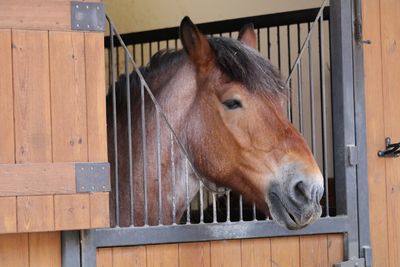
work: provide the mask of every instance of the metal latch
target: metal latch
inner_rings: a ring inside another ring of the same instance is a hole
[[[90,31],[103,32],[105,29],[105,15],[104,4],[102,3],[80,2],[76,1],[71,1],[71,29],[79,31]]]
[[[378,156],[381,157],[399,157],[400,155],[400,143],[391,143],[391,138],[389,137],[388,136],[385,140],[385,150],[382,150],[378,151]]]
[[[347,145],[347,148],[348,162],[350,166],[354,166],[358,164],[358,150],[357,146],[353,145]]]

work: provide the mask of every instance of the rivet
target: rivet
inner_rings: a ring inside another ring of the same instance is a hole
[[[79,28],[81,26],[78,24],[75,25]]]
[[[98,11],[100,9],[98,5],[97,8]]]
[[[87,4],[86,8],[89,9],[89,6]]]
[[[91,167],[91,171],[92,170],[95,168]]]
[[[76,8],[79,9],[79,5],[76,5]]]
[[[93,191],[95,188],[94,186],[91,187]]]
[[[84,169],[84,167],[81,167],[82,172]]]
[[[90,25],[87,25],[87,28],[90,28]]]
[[[105,167],[102,167],[102,170],[105,170]]]
[[[86,187],[82,186],[81,189],[84,190],[85,188]]]

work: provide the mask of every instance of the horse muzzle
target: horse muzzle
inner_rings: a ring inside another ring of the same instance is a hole
[[[312,223],[321,216],[322,210],[320,202],[324,192],[324,188],[318,183],[313,182],[313,179],[301,179],[288,183],[275,183],[271,185],[266,196],[266,201],[273,219],[279,224],[291,230],[304,228],[306,226]]]

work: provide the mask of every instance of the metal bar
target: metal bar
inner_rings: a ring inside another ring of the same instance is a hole
[[[307,43],[311,36],[311,34],[315,26],[322,17],[323,20],[324,10],[326,9],[325,5],[326,6],[328,0],[324,0],[315,19],[312,24],[311,28],[305,40],[298,56],[292,68],[286,81],[286,86],[288,83],[288,81],[290,81],[295,68],[298,63],[298,62],[302,56],[303,53],[305,49]]]
[[[257,28],[257,49],[260,53],[260,46],[261,48],[260,43],[260,30],[261,29]]]
[[[162,200],[162,182],[161,177],[162,173],[161,164],[161,149],[160,128],[160,119],[159,110],[157,106],[156,109],[156,129],[157,149],[157,170],[158,190],[158,212],[159,218],[158,223],[159,225],[163,224],[163,219]]]
[[[270,61],[271,55],[271,50],[270,52],[271,48],[270,35],[270,29],[268,26],[267,31],[267,56]]]
[[[117,77],[121,76],[120,75],[120,72],[119,67],[120,69],[119,54],[119,47],[116,47],[116,68],[117,66],[116,71]]]
[[[360,253],[362,257],[366,258],[363,247],[371,245],[370,234],[370,229],[369,220],[365,219],[369,217],[369,203],[368,194],[364,193],[368,191],[368,169],[366,131],[366,116],[364,80],[364,65],[362,36],[361,34],[359,41],[358,39],[353,47],[354,65],[354,81],[355,95],[354,93],[355,105],[356,141],[358,152],[357,176],[358,204],[359,246]],[[354,17],[353,21],[360,24],[362,21],[362,4],[361,0],[356,0],[353,7],[354,11]]]
[[[62,231],[61,234],[61,245],[62,267],[79,267],[81,266],[80,257],[80,236],[79,231]]]
[[[141,43],[140,45],[140,49],[141,53],[140,51],[141,55],[141,66],[144,66],[144,50],[143,43]]]
[[[253,203],[252,206],[253,216],[253,220],[257,220],[256,207],[255,203]]]
[[[129,63],[128,51],[125,51],[125,64],[126,86],[127,100],[126,98],[127,103],[127,107],[128,139],[128,144],[129,178],[130,201],[130,224],[133,225],[134,223],[134,199],[133,176],[133,163],[132,132],[131,103],[130,86]]]
[[[304,134],[303,123],[303,107],[302,102],[303,104],[302,89],[302,75],[301,60],[300,58],[297,69],[298,81],[298,98],[299,118],[299,127],[300,133]],[[301,33],[300,24],[297,24],[297,29],[298,35],[297,41],[298,49],[298,53],[300,53],[301,45]]]
[[[174,225],[176,222],[176,213],[175,194],[175,161],[174,142],[174,137],[172,131],[170,134],[171,156],[171,177],[172,183],[171,188],[172,198],[172,221]]]
[[[146,131],[145,110],[145,102],[144,89],[144,85],[143,80],[140,80],[141,90],[141,122],[142,134],[141,132],[142,138],[142,145],[143,167],[143,177],[144,209],[145,213],[144,214],[144,224],[148,226],[148,215],[147,194],[147,144]]]
[[[321,105],[321,116],[322,138],[323,165],[323,171],[325,187],[325,202],[326,216],[329,216],[329,193],[328,174],[327,137],[326,111],[326,99],[325,76],[325,66],[324,45],[323,46],[324,37],[323,24],[322,15],[319,21],[319,52],[320,75]]]
[[[111,56],[110,60],[111,68],[111,74],[112,94],[113,126],[113,131],[114,159],[115,167],[114,171],[114,175],[115,185],[114,183],[115,191],[115,207],[116,205],[115,214],[115,222],[118,227],[119,223],[119,174],[118,167],[119,169],[118,158],[118,139],[117,125],[116,102],[116,96],[115,79],[115,75],[114,52],[114,27],[110,22],[109,27],[110,25],[111,46]]]
[[[188,160],[189,159],[185,158],[185,178],[186,196],[186,215],[187,219],[186,223],[189,224],[190,224],[190,211],[191,213],[190,207],[189,190],[189,180],[188,182],[189,176],[188,164]]]
[[[226,221],[229,222],[231,221],[230,216],[230,191],[227,191],[226,194],[226,217],[227,217]]]
[[[213,213],[213,223],[217,223],[217,215],[216,200],[216,193],[214,192],[212,192],[212,197]]]
[[[265,237],[293,236],[314,234],[345,233],[349,231],[349,219],[345,216],[337,216],[339,217],[321,218],[313,224],[305,228],[298,230],[288,230],[278,225],[273,220],[241,222],[230,222],[214,224],[189,224],[179,225],[138,227],[134,228],[102,229],[89,230],[85,231],[96,247],[128,246],[137,245],[171,243],[201,241],[250,238]]]
[[[310,111],[311,121],[310,125],[311,129],[311,148],[314,155],[315,153],[316,146],[315,141],[316,137],[315,136],[315,124],[314,126],[315,120],[315,116],[314,97],[314,86],[313,67],[312,46],[312,41],[311,38],[308,42],[308,55],[309,69],[308,73],[309,73],[310,93]],[[308,31],[310,31],[310,23],[308,23]]]
[[[277,46],[278,56],[277,54],[278,58],[278,69],[281,70],[281,54],[280,39],[280,28],[278,25],[277,30]]]
[[[331,9],[331,29],[330,46],[333,57],[331,58],[332,88],[332,111],[333,117],[334,163],[336,203],[337,214],[346,214],[350,219],[349,225],[350,229],[347,236],[345,246],[345,259],[359,257],[358,212],[357,195],[357,170],[356,166],[348,164],[347,151],[347,145],[356,145],[355,122],[355,115],[354,82],[353,69],[354,65],[353,58],[353,26],[351,1],[345,0],[330,1]],[[361,219],[366,221],[369,217]]]
[[[240,195],[239,200],[239,209],[240,221],[243,221],[243,199],[242,195]]]
[[[288,90],[287,105],[287,114],[289,121],[293,122],[293,118],[291,105],[292,91],[292,80],[289,81],[289,86],[290,90]],[[290,72],[291,68],[291,51],[290,32],[290,25],[288,25],[287,28],[287,38],[288,56],[288,72]]]
[[[204,189],[204,186],[202,182],[202,181],[199,180],[199,184],[200,188],[199,190],[200,200],[200,223],[204,223],[204,191],[203,193]]]
[[[152,44],[153,43],[149,42],[149,60],[147,61],[150,61],[150,59],[152,56]]]

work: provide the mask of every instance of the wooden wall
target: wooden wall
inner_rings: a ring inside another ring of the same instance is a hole
[[[105,82],[103,33],[70,32],[70,0],[33,0],[29,1],[13,0],[1,0],[0,5],[0,121],[0,164],[52,163],[57,162],[107,162],[105,103]],[[16,234],[0,234],[0,266],[24,267],[29,266],[61,266],[61,246],[59,229],[79,229],[95,227],[103,227],[109,225],[108,214],[108,193],[85,193],[65,195],[32,195],[0,197],[0,233],[27,232]]]
[[[173,244],[154,245],[131,247],[103,248],[97,250],[97,267],[174,267],[178,266],[183,267],[255,267],[330,267],[334,264],[343,261],[343,236],[340,234],[322,235],[296,237],[270,238],[239,240]]]
[[[377,157],[377,151],[384,148],[384,137],[391,137],[394,142],[400,142],[400,107],[399,103],[400,97],[400,22],[399,18],[400,10],[400,2],[396,0],[379,0],[369,1],[362,1],[363,7],[363,29],[364,39],[369,39],[373,43],[364,46],[365,68],[366,112],[367,126],[368,158],[370,212],[371,232],[374,266],[385,267],[396,267],[400,265],[400,159],[392,158],[383,159]]]

